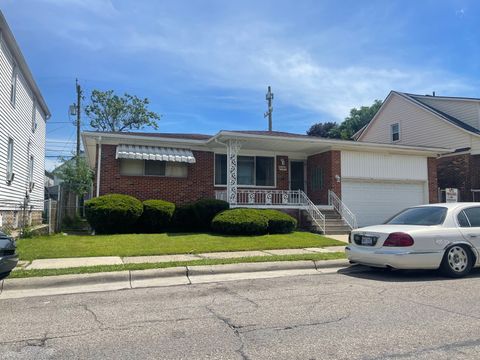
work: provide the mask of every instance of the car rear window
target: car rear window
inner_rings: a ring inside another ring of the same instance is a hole
[[[442,224],[444,222],[447,212],[447,208],[443,207],[432,207],[420,207],[410,208],[406,209],[394,216],[385,223],[387,224],[410,225],[418,225],[429,226]]]

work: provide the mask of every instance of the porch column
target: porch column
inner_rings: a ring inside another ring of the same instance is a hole
[[[238,153],[241,147],[240,141],[236,140],[228,140],[227,143],[227,196],[228,201],[231,205],[236,204],[237,200],[237,159]]]

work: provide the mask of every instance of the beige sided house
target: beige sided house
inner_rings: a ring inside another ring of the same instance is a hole
[[[46,121],[50,116],[49,110],[15,39],[3,15],[0,10],[0,228],[6,227],[15,228],[21,225],[23,220],[29,224],[41,223],[44,200],[44,172]]]
[[[437,161],[438,186],[442,189],[448,188],[458,188],[460,193],[460,200],[465,201],[480,200],[480,99],[476,98],[452,97],[429,95],[420,95],[391,91],[385,100],[382,106],[370,123],[353,136],[360,142],[406,145],[413,146],[440,147],[454,149],[451,153],[441,155]]]

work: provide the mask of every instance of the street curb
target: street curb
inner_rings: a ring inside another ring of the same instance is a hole
[[[3,280],[3,290],[0,294],[0,300],[2,294],[10,291],[14,291],[62,288],[85,286],[94,286],[119,283],[126,284],[125,288],[134,288],[131,283],[141,281],[165,278],[184,278],[189,279],[190,276],[207,275],[235,274],[261,272],[270,272],[294,270],[319,270],[323,268],[331,268],[344,267],[349,265],[348,260],[342,260],[300,261],[287,261],[233,264],[198,266],[183,266],[179,267],[141,270],[132,270],[86,274],[65,275],[11,279],[7,279]]]

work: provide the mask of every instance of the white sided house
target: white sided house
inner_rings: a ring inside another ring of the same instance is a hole
[[[451,148],[452,152],[443,155],[437,160],[438,184],[440,189],[451,188],[458,188],[460,192],[460,201],[480,200],[480,98],[451,97],[434,95],[420,95],[391,91],[381,107],[370,123],[353,136],[357,141],[414,146],[437,147]]]
[[[304,135],[273,131],[227,131],[223,130],[214,135],[157,133],[114,133],[84,132],[82,136],[86,155],[90,164],[96,175],[94,194],[122,193],[134,196],[141,200],[162,199],[182,205],[203,198],[216,198],[228,201],[231,207],[249,207],[282,209],[296,216],[302,224],[304,218],[318,231],[328,233],[345,232],[354,227],[381,223],[405,207],[437,201],[436,156],[450,150],[442,148],[366,143],[321,138]]]
[[[32,224],[40,223],[43,209],[44,191],[44,169],[46,122],[50,115],[49,110],[36,84],[24,58],[2,13],[0,11],[0,228],[5,227],[15,228],[25,223]]]

